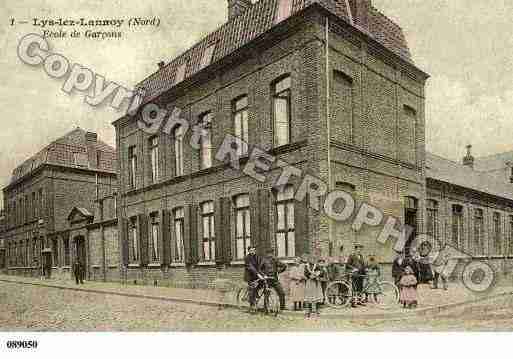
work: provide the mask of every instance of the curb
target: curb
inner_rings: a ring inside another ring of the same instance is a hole
[[[509,296],[513,296],[513,292],[505,292],[497,294],[465,301],[451,303],[435,306],[406,311],[398,311],[367,314],[321,314],[319,318],[328,319],[370,320],[377,319],[400,319],[430,315],[437,315],[444,311],[458,307],[482,302]],[[220,308],[238,309],[239,305],[227,303],[171,297],[154,296],[141,294],[115,292],[106,290],[86,289],[41,283],[27,282],[5,279],[0,279],[0,282],[25,285],[30,285],[57,289],[108,295],[112,295],[133,298],[155,300],[179,303],[200,305]],[[290,317],[303,317],[305,313],[286,310],[280,314]]]

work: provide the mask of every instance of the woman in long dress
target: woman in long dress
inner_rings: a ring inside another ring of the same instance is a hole
[[[322,288],[321,279],[325,274],[323,268],[319,266],[316,257],[310,257],[308,262],[305,266],[305,270],[304,272],[306,280],[305,289],[305,294],[304,301],[307,308],[306,317],[309,318],[312,314],[314,308],[315,306],[315,312],[318,316],[320,314],[320,310],[319,306],[323,299],[323,295]]]
[[[406,267],[403,275],[400,281],[401,290],[400,291],[400,299],[403,304],[404,308],[408,307],[409,308],[416,306],[417,302],[417,286],[418,282],[411,267]]]
[[[290,301],[294,303],[294,311],[301,310],[305,296],[305,283],[306,279],[305,274],[305,264],[301,258],[295,258],[295,265],[291,269],[289,274],[290,280]]]

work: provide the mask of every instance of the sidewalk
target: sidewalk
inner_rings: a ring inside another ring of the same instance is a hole
[[[235,292],[223,294],[214,290],[202,289],[191,289],[160,287],[127,285],[116,283],[94,282],[89,281],[82,285],[77,285],[71,280],[42,280],[34,278],[0,275],[0,282],[6,282],[49,287],[65,290],[83,291],[102,294],[126,296],[151,300],[157,300],[229,308],[237,307]],[[497,285],[494,290],[485,294],[476,294],[458,284],[451,284],[448,291],[440,290],[432,290],[428,285],[420,286],[418,291],[419,305],[417,309],[404,309],[398,305],[391,308],[383,308],[372,304],[355,309],[346,308],[342,309],[336,309],[325,307],[322,311],[322,317],[331,318],[352,318],[356,319],[385,318],[436,314],[444,310],[508,295],[513,295],[513,287],[510,282],[505,285]],[[284,315],[303,315],[303,312],[284,311]]]

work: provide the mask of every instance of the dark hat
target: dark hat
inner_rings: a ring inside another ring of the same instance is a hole
[[[248,251],[252,249],[256,249],[256,246],[252,245],[251,245],[247,247]]]

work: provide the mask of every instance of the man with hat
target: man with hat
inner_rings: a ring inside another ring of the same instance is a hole
[[[366,306],[362,299],[363,297],[363,287],[364,277],[366,273],[366,266],[364,258],[362,252],[363,245],[357,242],[354,246],[354,251],[349,257],[347,262],[346,267],[348,271],[351,275],[354,292],[353,298],[358,298],[360,300],[353,299],[352,304],[353,308],[359,305]]]
[[[285,310],[285,293],[283,288],[279,280],[278,274],[282,273],[287,269],[287,265],[281,262],[275,257],[273,249],[268,249],[265,256],[262,259],[261,268],[263,273],[270,278],[270,286],[275,289],[279,297],[281,310]]]
[[[248,246],[248,253],[244,259],[245,265],[244,277],[244,281],[248,283],[248,292],[250,308],[250,312],[256,312],[256,304],[257,286],[252,284],[258,279],[264,278],[261,270],[262,260],[256,253],[256,246]]]

